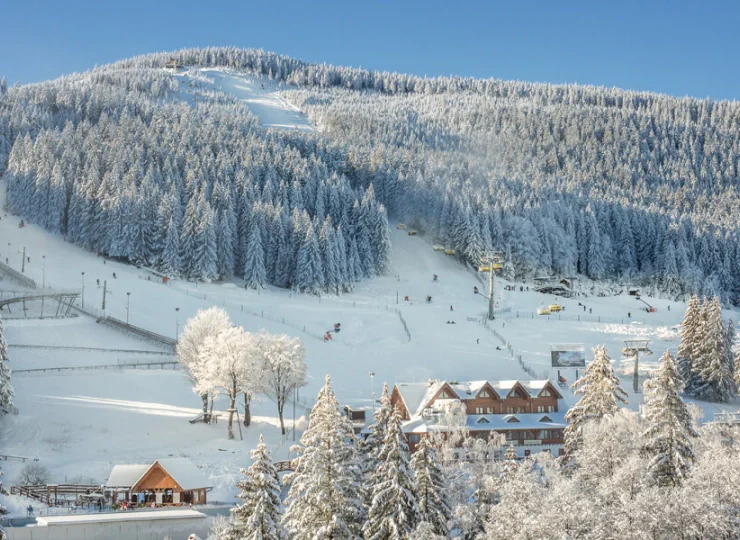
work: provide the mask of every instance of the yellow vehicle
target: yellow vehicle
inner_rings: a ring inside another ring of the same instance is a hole
[[[406,225],[404,224],[399,224],[398,226],[397,224],[397,229],[404,230],[406,229]]]
[[[493,269],[496,270],[501,270],[503,267],[503,265],[499,263],[494,263],[492,266]]]
[[[542,307],[537,309],[537,314],[540,315],[547,315],[551,314],[551,312],[549,308],[547,307]]]
[[[408,233],[409,236],[415,236],[417,235],[417,231],[415,230],[409,230]]]
[[[490,271],[490,267],[488,266],[480,266],[478,269],[479,272],[486,272]]]
[[[558,304],[553,304],[549,306],[550,313],[551,312],[558,312],[562,311],[562,306]]]
[[[449,255],[453,255],[455,254],[455,250],[453,249],[445,249],[445,254]]]
[[[434,245],[433,248],[434,251],[443,251],[445,250],[444,246],[440,245]]]

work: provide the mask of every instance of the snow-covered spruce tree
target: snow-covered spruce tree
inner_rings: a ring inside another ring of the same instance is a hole
[[[318,241],[314,229],[313,224],[309,223],[305,233],[303,242],[298,252],[296,271],[296,276],[293,284],[293,288],[298,291],[312,294],[319,294],[323,288],[325,281]]]
[[[255,226],[253,227],[249,236],[249,241],[246,248],[245,261],[243,272],[246,287],[255,289],[264,287],[267,280],[266,274],[264,252],[260,228]]]
[[[363,527],[364,540],[411,540],[411,534],[420,521],[416,490],[412,471],[409,462],[409,450],[401,426],[400,413],[396,407],[390,419],[382,450],[383,460],[376,471],[377,479],[374,484],[372,503],[368,512],[368,517]]]
[[[737,368],[735,358],[735,352],[736,332],[734,323],[732,319],[728,320],[728,321],[725,333],[725,346],[724,350],[725,356],[725,366],[724,371],[730,374],[731,382],[731,397],[737,396],[740,386],[735,380],[735,376]]]
[[[577,450],[583,426],[588,422],[598,420],[607,415],[612,415],[616,413],[620,403],[626,404],[627,393],[621,388],[619,379],[614,373],[609,356],[604,346],[599,346],[594,349],[594,359],[587,367],[583,376],[574,382],[572,387],[576,396],[582,396],[578,402],[566,414],[565,418],[568,424],[564,431],[564,445],[567,461],[573,458],[573,454]]]
[[[212,307],[204,310],[200,310],[186,322],[183,330],[178,339],[176,351],[179,363],[184,367],[194,386],[198,384],[197,376],[205,371],[199,365],[207,361],[203,349],[206,338],[216,336],[234,325],[227,312],[217,307]],[[203,405],[203,414],[208,415],[208,404],[209,392],[200,393]]]
[[[644,384],[645,396],[644,417],[649,426],[642,436],[646,441],[642,451],[652,458],[648,466],[648,473],[659,486],[678,486],[686,476],[694,459],[694,455],[691,438],[698,436],[691,424],[692,420],[686,405],[679,396],[682,384],[672,355],[668,350],[661,359],[661,365],[657,372]]]
[[[445,478],[437,459],[436,452],[427,438],[423,437],[412,456],[410,463],[414,474],[417,496],[418,508],[421,521],[429,523],[435,534],[446,537],[449,532],[449,527],[452,517],[452,512],[447,497],[447,487]]]
[[[361,476],[353,429],[348,419],[340,413],[339,406],[331,386],[330,378],[327,374],[325,384],[319,393],[317,401],[311,412],[308,427],[301,438],[300,445],[291,448],[299,454],[294,461],[295,471],[285,478],[290,483],[283,523],[292,540],[353,540],[361,537],[361,526],[364,518],[361,499]]]
[[[369,427],[370,433],[365,440],[359,441],[359,447],[361,451],[363,480],[363,501],[366,509],[370,509],[375,483],[378,478],[376,473],[384,457],[382,451],[389,421],[392,415],[392,408],[390,402],[388,383],[384,383],[382,393],[379,399],[379,406],[375,412],[374,423]]]
[[[715,296],[708,304],[705,318],[702,321],[701,337],[696,352],[696,359],[693,368],[696,374],[697,382],[692,395],[699,399],[715,402],[727,402],[735,395],[734,375],[727,360],[727,345],[726,332],[722,318],[721,307],[719,298]]]
[[[251,459],[253,463],[249,468],[241,471],[246,477],[236,485],[241,490],[237,497],[243,500],[242,504],[231,510],[232,522],[229,528],[219,536],[219,540],[287,540],[287,534],[281,523],[281,511],[280,488],[277,473],[261,434],[258,445],[252,452]]]
[[[736,388],[740,389],[740,344],[738,344],[736,348],[735,355],[734,360],[735,358],[735,376]]]
[[[696,384],[693,367],[696,356],[696,352],[700,342],[701,322],[701,306],[697,295],[692,295],[687,304],[687,308],[680,329],[680,342],[677,351],[677,357],[676,361],[679,374],[682,378],[685,390],[690,395],[692,395]]]
[[[0,316],[0,412],[9,413],[14,403],[14,392],[11,383],[11,371],[9,365],[9,358],[7,344],[4,332],[4,326],[2,320]]]

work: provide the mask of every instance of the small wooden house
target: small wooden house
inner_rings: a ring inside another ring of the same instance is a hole
[[[129,464],[115,465],[106,484],[106,490],[113,504],[126,501],[135,504],[154,504],[158,506],[173,506],[189,504],[205,504],[207,500],[206,493],[213,487],[196,465],[184,458],[160,459],[151,464]]]

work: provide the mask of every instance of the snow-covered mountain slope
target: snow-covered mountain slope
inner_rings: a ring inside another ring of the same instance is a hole
[[[186,70],[177,74],[180,85],[179,97],[191,103],[196,101],[209,99],[210,92],[221,92],[234,97],[241,102],[245,103],[252,113],[258,117],[262,127],[306,131],[310,131],[314,129],[308,117],[297,108],[281,97],[278,92],[284,84],[279,85],[267,78],[254,76],[216,68]]]

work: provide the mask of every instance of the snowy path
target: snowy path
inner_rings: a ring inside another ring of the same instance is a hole
[[[270,128],[287,129],[305,131],[313,131],[313,127],[305,114],[301,113],[298,108],[289,103],[278,94],[279,86],[269,79],[213,68],[211,69],[188,70],[177,75],[181,85],[180,97],[191,103],[196,100],[208,99],[207,90],[218,91],[234,96],[246,105],[254,115],[258,117],[262,126]]]

